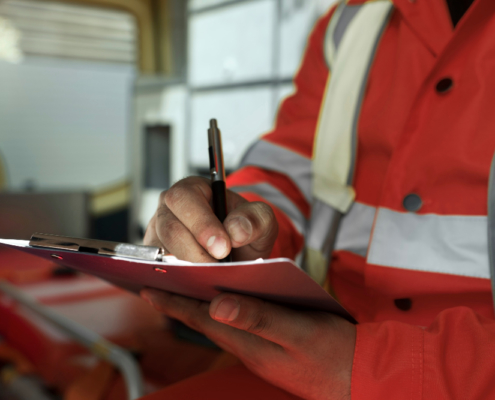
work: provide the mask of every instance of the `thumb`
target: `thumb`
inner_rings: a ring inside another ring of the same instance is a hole
[[[236,261],[251,260],[259,258],[267,258],[270,254],[278,234],[278,224],[273,211],[268,204],[261,202],[246,202],[241,204],[229,213],[224,222],[224,226],[229,234],[232,244],[234,257]]]

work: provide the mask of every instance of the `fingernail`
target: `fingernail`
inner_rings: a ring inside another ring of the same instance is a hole
[[[208,240],[206,245],[211,255],[218,259],[221,259],[226,256],[227,248],[227,243],[225,239],[221,237],[211,236]]]
[[[250,221],[246,218],[242,217],[237,217],[229,221],[227,228],[229,234],[233,241],[240,243],[243,243],[249,239],[252,233],[252,225]]]
[[[238,316],[240,308],[239,302],[234,299],[230,298],[226,298],[220,302],[215,311],[214,318],[220,321],[232,321]]]

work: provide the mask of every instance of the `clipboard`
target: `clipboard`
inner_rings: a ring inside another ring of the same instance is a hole
[[[336,314],[356,324],[352,315],[307,274],[298,267],[291,259],[283,258],[238,262],[216,263],[193,263],[180,260],[172,256],[166,256],[160,248],[121,243],[74,238],[42,234],[33,234],[31,241],[0,239],[0,244],[15,249],[50,260],[58,264],[98,277],[122,288],[138,294],[145,287],[155,288],[204,301],[210,301],[222,291],[247,295],[302,310],[324,311]]]

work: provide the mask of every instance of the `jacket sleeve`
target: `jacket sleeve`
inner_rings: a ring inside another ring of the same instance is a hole
[[[470,309],[463,306],[444,310],[428,328],[409,325],[395,321],[387,321],[379,323],[365,323],[357,326],[357,337],[352,375],[351,398],[355,400],[396,399],[420,399],[424,400],[455,399],[495,399],[495,321],[478,315]]]
[[[328,24],[335,8],[333,8],[318,21],[309,39],[301,66],[294,80],[296,91],[282,102],[277,115],[274,129],[263,136],[253,144],[242,159],[240,169],[228,177],[227,182],[229,189],[237,192],[250,201],[263,201],[271,205],[276,215],[279,225],[279,235],[273,250],[271,257],[283,256],[293,258],[301,251],[304,245],[304,233],[310,213],[311,195],[311,163],[313,143],[321,103],[330,73],[324,57],[324,39]]]

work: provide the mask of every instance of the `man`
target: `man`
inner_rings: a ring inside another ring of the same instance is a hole
[[[266,381],[294,395],[310,399],[495,399],[495,326],[488,258],[491,245],[485,232],[491,226],[488,214],[491,161],[495,150],[495,113],[491,110],[495,100],[495,1],[395,0],[372,58],[355,125],[357,147],[355,164],[350,173],[353,197],[352,207],[343,211],[326,283],[330,290],[360,323],[356,326],[332,314],[299,312],[245,296],[223,293],[209,304],[148,289],[141,295],[165,314],[180,319],[241,359],[247,368]],[[229,215],[222,226],[214,216],[209,205],[211,194],[207,180],[189,177],[163,193],[158,209],[148,228],[144,243],[163,246],[180,258],[200,263],[222,258],[231,251],[236,261],[279,256],[299,257],[313,232],[310,225],[319,221],[302,169],[320,149],[313,145],[327,112],[326,99],[334,78],[325,53],[326,34],[337,12],[335,7],[317,23],[295,82],[298,90],[282,104],[274,130],[262,138],[246,156],[244,166],[229,178]],[[260,387],[259,398],[292,398],[290,394],[256,383],[253,377],[246,377],[245,388],[238,383],[236,399],[254,397],[250,384]],[[198,398],[221,398],[231,376],[226,370],[224,378],[211,376],[207,379],[218,383],[212,397],[203,389]],[[342,21],[351,20],[365,1],[348,1]],[[184,393],[204,381],[198,380],[169,391],[172,398],[180,391]]]

